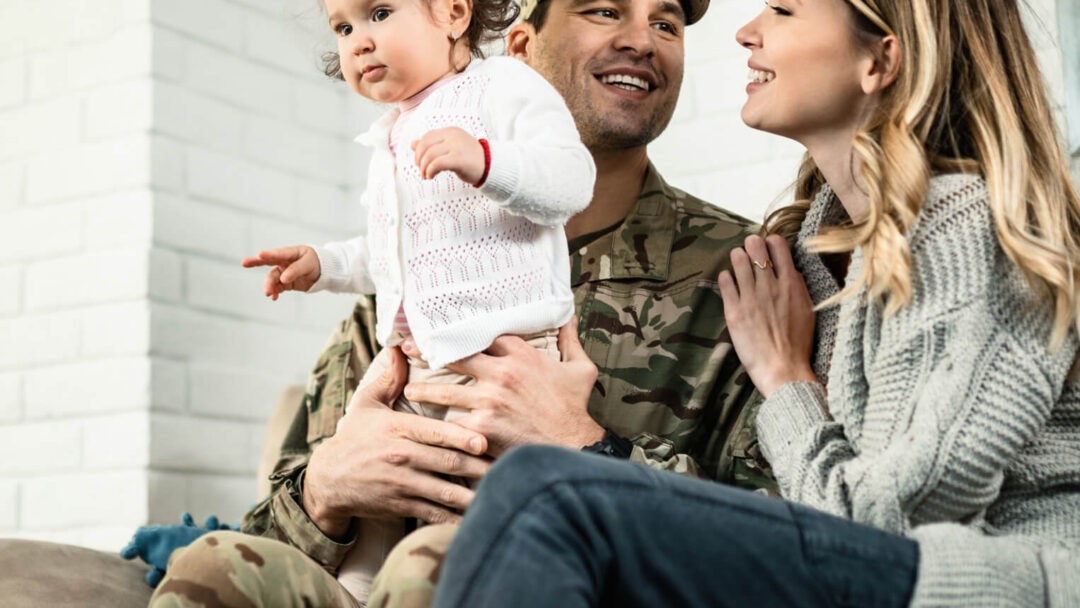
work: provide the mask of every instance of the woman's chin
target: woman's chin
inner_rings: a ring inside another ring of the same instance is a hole
[[[741,109],[741,118],[745,125],[753,129],[770,133],[774,133],[774,131],[770,129],[762,116],[757,112],[750,108],[750,104],[749,102]]]

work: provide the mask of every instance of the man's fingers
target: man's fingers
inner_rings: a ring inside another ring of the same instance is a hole
[[[477,379],[483,370],[490,370],[494,358],[491,355],[481,352],[452,363],[446,365],[446,368],[457,373],[472,377]]]
[[[481,457],[464,453],[458,450],[419,444],[414,454],[409,457],[411,467],[423,471],[473,479],[479,479],[487,473],[491,465],[491,461]]]
[[[403,499],[400,506],[396,511],[432,524],[446,523],[459,524],[462,518],[460,514],[453,511],[447,508],[420,498],[414,499]]]
[[[390,407],[401,393],[403,387],[408,377],[408,367],[404,357],[398,347],[392,347],[389,354],[390,358],[389,364],[379,377],[359,387],[353,397],[350,404],[362,407],[381,406]]]
[[[457,407],[468,409],[472,409],[477,406],[472,402],[476,395],[474,387],[451,384],[419,383],[411,383],[406,387],[405,395],[408,399],[414,402],[429,403],[440,406]]]
[[[441,509],[445,507],[457,510],[464,510],[472,501],[474,492],[467,487],[441,478],[434,475],[419,472],[405,473],[404,485],[410,488],[410,493],[417,498],[428,501]],[[430,521],[425,514],[419,513],[415,515],[426,521]]]
[[[530,348],[522,338],[516,335],[501,335],[495,339],[485,352],[496,357],[503,357]]]
[[[557,340],[558,344],[558,348],[561,354],[562,361],[566,362],[590,359],[581,344],[578,334],[578,320],[575,314],[567,324],[560,328]]]

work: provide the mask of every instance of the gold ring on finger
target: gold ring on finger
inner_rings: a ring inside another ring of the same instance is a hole
[[[768,269],[772,269],[773,265],[770,259],[766,259],[764,262],[752,261],[753,265],[757,268],[763,270]]]

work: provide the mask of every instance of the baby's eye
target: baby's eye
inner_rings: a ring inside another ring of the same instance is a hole
[[[388,8],[376,8],[372,13],[371,17],[373,22],[378,22],[382,21],[386,19],[390,16],[391,12]]]
[[[351,34],[353,30],[352,26],[346,23],[342,23],[337,25],[334,29],[339,36],[346,37]]]

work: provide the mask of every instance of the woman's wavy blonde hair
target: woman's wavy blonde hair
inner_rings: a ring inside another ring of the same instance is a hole
[[[870,298],[885,302],[887,315],[911,300],[911,255],[905,235],[923,204],[931,174],[960,171],[982,174],[988,185],[991,206],[1001,247],[1023,272],[1032,288],[1054,302],[1055,322],[1051,344],[1057,347],[1080,317],[1080,201],[1073,186],[1036,59],[1015,0],[846,0],[851,8],[856,37],[864,41],[892,34],[900,40],[901,65],[897,79],[884,94],[875,116],[855,135],[853,150],[859,181],[869,196],[869,212],[864,222],[825,231],[809,244],[821,253],[849,252],[860,246],[865,257],[861,275],[826,305],[854,295],[865,284]],[[795,184],[795,204],[776,210],[767,218],[763,231],[794,239],[816,192],[826,182],[808,154],[803,160]]]

